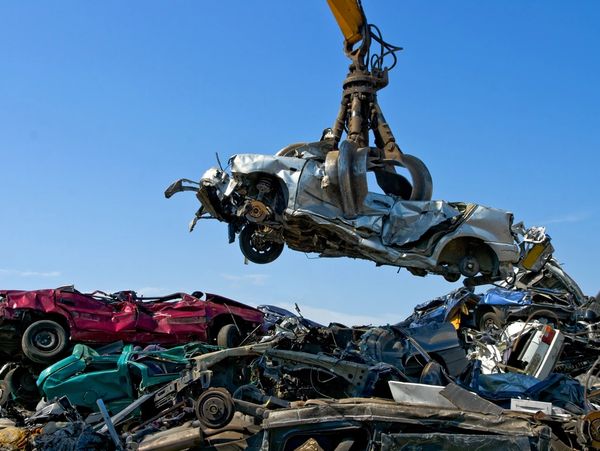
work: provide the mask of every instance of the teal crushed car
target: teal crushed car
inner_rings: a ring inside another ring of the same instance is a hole
[[[159,386],[176,379],[192,357],[222,349],[217,346],[194,342],[169,349],[165,349],[155,345],[143,349],[135,345],[118,343],[95,350],[83,344],[75,345],[72,354],[42,371],[37,381],[37,385],[47,401],[66,395],[74,406],[83,411],[97,411],[96,399],[102,399],[112,415],[125,408],[141,395]]]

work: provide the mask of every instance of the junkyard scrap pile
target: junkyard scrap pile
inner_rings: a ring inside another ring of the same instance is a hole
[[[357,0],[328,0],[345,36],[345,50],[352,63],[343,85],[342,105],[332,128],[324,131],[320,141],[288,145],[275,155],[239,154],[231,158],[228,171],[220,166],[207,170],[199,181],[179,179],[164,192],[167,198],[180,191],[193,191],[201,204],[192,223],[211,218],[227,223],[230,243],[237,239],[246,259],[259,265],[274,261],[285,247],[326,257],[358,258],[406,269],[416,276],[437,274],[452,282],[464,277],[463,287],[418,306],[410,316],[393,324],[350,326],[337,323],[322,325],[276,306],[251,307],[221,296],[198,291],[153,298],[138,297],[134,291],[81,293],[72,286],[30,291],[0,290],[0,450],[124,450],[243,449],[317,451],[321,450],[472,449],[600,449],[600,299],[585,295],[553,256],[553,247],[543,228],[513,224],[513,213],[470,203],[433,200],[431,173],[420,159],[401,151],[377,102],[377,91],[386,86],[399,49],[384,41],[378,28],[368,23]],[[367,173],[373,174],[380,192],[369,191]],[[407,170],[410,181],[395,170]],[[369,146],[369,133],[373,133],[375,146]]]
[[[584,295],[552,258],[539,271],[522,273],[510,282],[479,292],[464,287],[416,307],[411,316],[393,325],[349,327],[335,323],[325,326],[275,306],[251,307],[213,295],[179,295],[139,300],[133,292],[83,294],[70,287],[29,292],[4,291],[0,300],[1,328],[5,363],[1,370],[0,449],[138,449],[142,450],[219,449],[329,450],[454,449],[467,446],[479,449],[588,449],[600,447],[600,364],[600,301]],[[106,304],[106,314],[85,312],[92,301]],[[211,299],[232,313],[210,316]],[[41,301],[38,310],[21,308],[23,302]],[[138,323],[127,321],[127,314],[146,318]],[[107,342],[120,338],[140,345]],[[78,335],[84,320],[89,334]],[[189,341],[195,337],[215,344]],[[50,291],[56,302],[48,302]]]

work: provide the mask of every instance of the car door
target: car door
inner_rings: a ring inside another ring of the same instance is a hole
[[[157,333],[175,335],[180,340],[187,338],[191,339],[204,341],[207,337],[206,330],[207,326],[206,321],[205,303],[201,300],[183,293],[181,298],[160,303],[155,303],[152,308],[154,312],[154,319],[157,325],[156,330]]]
[[[106,299],[76,292],[70,292],[62,291],[57,293],[57,297],[56,302],[64,308],[64,310],[71,320],[71,338],[75,341],[88,341],[105,342],[114,341],[115,331],[115,324],[112,322],[114,311],[113,305]]]

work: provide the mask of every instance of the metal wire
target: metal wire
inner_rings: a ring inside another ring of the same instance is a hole
[[[402,50],[402,47],[396,46],[389,43],[383,39],[381,30],[375,25],[369,23],[368,28],[369,36],[380,45],[378,54],[371,54],[371,47],[369,48],[366,56],[366,60],[370,66],[370,70],[376,69],[377,70],[383,70],[385,57],[391,55],[392,59],[392,63],[389,67],[385,67],[385,69],[390,70],[396,66],[397,60],[396,52]]]
[[[311,385],[313,389],[316,393],[324,398],[331,399],[335,399],[331,397],[324,394],[317,389],[313,381],[313,371],[319,371],[317,372],[323,371],[320,369],[310,368],[309,373],[309,378]],[[328,382],[332,380],[336,378],[338,376],[333,375],[332,379],[331,378]]]
[[[524,332],[528,325],[535,317],[540,315],[540,313],[545,314],[549,314],[549,316],[554,316],[557,322],[556,326],[560,326],[560,321],[556,313],[546,309],[541,309],[534,312],[529,315],[524,323],[523,327],[516,338],[513,342],[511,346],[512,353],[514,352],[519,341]],[[504,330],[509,326],[507,325]]]
[[[591,367],[586,374],[584,386],[584,402],[587,406],[588,390],[589,382],[592,375],[596,367],[600,361],[600,356],[594,363]]]

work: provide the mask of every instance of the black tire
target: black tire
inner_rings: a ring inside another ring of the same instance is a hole
[[[12,395],[17,403],[21,404],[25,407],[33,409],[41,397],[36,385],[36,379],[30,371],[30,370],[22,366],[18,366],[7,373],[4,381],[9,391]]]
[[[257,229],[254,224],[247,224],[242,230],[239,235],[239,246],[244,256],[250,261],[257,264],[264,264],[272,262],[280,256],[285,245],[282,243],[266,240],[255,233]]]
[[[486,331],[492,329],[501,329],[504,325],[502,320],[498,314],[494,312],[485,312],[480,318],[478,323],[480,331]]]
[[[22,337],[22,349],[25,356],[35,363],[45,364],[52,363],[57,357],[61,355],[68,345],[67,333],[63,327],[57,322],[50,320],[40,320],[31,324],[25,331]]]
[[[461,275],[460,273],[447,273],[443,275],[443,276],[445,280],[452,283],[456,282],[460,279]]]
[[[241,337],[239,331],[235,324],[227,324],[219,330],[217,337],[217,345],[222,347],[229,348],[236,347],[241,343]]]

